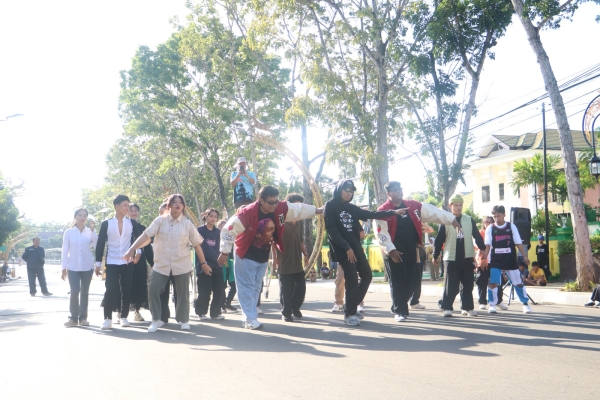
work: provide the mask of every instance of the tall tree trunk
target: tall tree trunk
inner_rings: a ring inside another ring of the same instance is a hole
[[[308,254],[312,254],[314,244],[313,239],[314,226],[311,219],[304,222],[304,230],[303,234],[305,247],[308,253]],[[302,155],[302,161],[304,165],[307,169],[310,169],[310,163],[308,157],[307,130],[306,124],[302,124],[301,127]],[[303,177],[303,194],[306,204],[313,204],[313,196],[308,181]]]
[[[388,155],[387,116],[387,110],[389,89],[385,69],[385,64],[379,68],[378,97],[377,124],[377,161],[376,165],[373,169],[374,187],[376,192],[375,197],[378,204],[382,204],[388,199],[385,191],[384,186],[389,180],[388,159]],[[385,57],[382,54],[381,58]]]
[[[595,275],[593,259],[583,200],[583,195],[572,137],[565,108],[550,61],[543,46],[538,30],[524,12],[524,5],[522,0],[511,0],[517,15],[523,26],[531,46],[536,56],[554,112],[557,123],[565,169],[567,187],[571,210],[573,224],[578,278],[578,286],[583,289],[590,290],[590,282],[595,282]]]

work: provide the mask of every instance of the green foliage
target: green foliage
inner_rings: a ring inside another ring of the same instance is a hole
[[[572,281],[574,282],[566,282],[563,287],[562,291],[569,292],[587,292],[591,291],[598,286],[595,283],[590,281],[589,284],[589,288],[583,289],[579,286],[577,281]]]
[[[532,185],[539,186],[544,184],[544,176],[543,159],[541,153],[537,153],[530,159],[521,159],[516,161],[513,168],[513,177],[510,184],[513,189],[513,194],[517,194],[520,189]],[[547,178],[550,191],[557,186],[556,182],[561,173],[560,171],[554,168],[560,163],[561,159],[560,155],[547,154]]]
[[[483,219],[480,215],[474,212],[473,210],[469,209],[464,210],[463,208],[463,212],[466,216],[467,215],[473,219],[479,227]]]
[[[575,254],[575,244],[573,240],[560,240],[558,243],[558,254],[560,255],[564,255]]]
[[[532,234],[537,235],[545,235],[545,213],[544,209],[538,209],[536,213],[532,218],[531,228]],[[552,236],[556,235],[556,228],[561,227],[563,222],[551,212],[549,210],[549,235]]]
[[[18,220],[19,212],[14,203],[14,191],[9,182],[6,182],[3,178],[2,174],[0,172],[0,246],[4,245],[4,244],[11,234],[19,230],[20,224]]]

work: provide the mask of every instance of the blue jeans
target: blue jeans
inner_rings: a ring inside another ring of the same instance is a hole
[[[73,271],[69,270],[67,271],[70,288],[70,311],[71,315],[70,318],[73,322],[77,323],[83,320],[87,320],[88,308],[89,289],[93,275],[93,270],[83,271]]]
[[[250,321],[257,320],[257,304],[260,294],[263,280],[267,267],[267,263],[259,263],[250,259],[240,258],[236,253],[234,263],[234,269],[235,279],[239,303],[242,310],[242,321]]]
[[[488,302],[491,306],[495,306],[498,302],[498,291],[502,291],[502,270],[495,268],[490,268],[490,284],[496,284],[497,288],[488,288]],[[505,270],[506,276],[513,286],[518,297],[524,306],[528,304],[528,298],[526,290],[521,280],[520,271],[518,270]]]

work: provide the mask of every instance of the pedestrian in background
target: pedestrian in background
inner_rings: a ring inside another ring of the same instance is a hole
[[[43,296],[50,296],[53,294],[48,291],[47,286],[44,269],[45,259],[45,253],[44,248],[40,246],[40,238],[36,236],[33,240],[33,245],[26,248],[21,257],[27,264],[27,271],[30,290],[30,296],[35,297],[37,292],[36,285],[36,277],[37,277]]]
[[[74,212],[75,222],[70,229],[66,230],[63,237],[63,243],[61,256],[62,260],[62,272],[61,277],[64,281],[68,276],[68,280],[70,287],[70,316],[68,321],[63,325],[66,327],[73,327],[78,325],[85,326],[90,325],[87,319],[88,313],[88,305],[89,291],[94,269],[94,259],[92,253],[92,249],[96,247],[98,237],[92,228],[86,226],[88,215],[88,210],[81,208]]]
[[[211,276],[204,273],[200,262],[196,260],[196,268],[198,291],[198,297],[195,304],[195,311],[201,321],[209,319],[207,315],[210,303],[210,319],[220,320],[224,318],[221,314],[222,297],[224,289],[223,272],[223,268],[219,265],[217,261],[220,254],[220,230],[215,225],[219,217],[219,212],[215,209],[207,209],[203,217],[204,224],[197,229],[200,236],[204,239],[201,245],[207,263],[210,268]],[[212,294],[212,303],[210,301]]]

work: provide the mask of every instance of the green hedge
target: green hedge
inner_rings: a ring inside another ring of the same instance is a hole
[[[575,254],[575,248],[574,241],[572,240],[562,240],[558,242],[558,254],[561,255]]]

